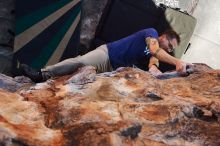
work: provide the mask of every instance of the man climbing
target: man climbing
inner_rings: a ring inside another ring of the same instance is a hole
[[[94,50],[84,55],[73,58],[67,59],[63,61],[53,65],[47,67],[37,71],[22,63],[19,67],[24,75],[30,78],[35,82],[41,82],[53,77],[65,75],[73,73],[78,68],[86,65],[90,65],[95,67],[98,73],[103,72],[112,71],[120,67],[132,67],[134,66],[139,67],[148,62],[150,63],[145,65],[147,70],[154,74],[159,74],[161,73],[158,67],[159,65],[158,60],[171,64],[176,66],[176,71],[182,73],[186,71],[186,65],[188,64],[168,54],[168,52],[172,52],[176,46],[180,43],[180,39],[176,32],[172,30],[165,31],[160,37],[156,30],[152,28],[148,28],[137,32],[129,36],[113,42],[102,45]]]

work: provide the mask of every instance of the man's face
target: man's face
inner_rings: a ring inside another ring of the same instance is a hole
[[[171,39],[164,34],[165,35],[161,35],[159,38],[159,46],[167,52],[173,52],[174,50],[177,46],[178,45],[177,40],[176,38]]]

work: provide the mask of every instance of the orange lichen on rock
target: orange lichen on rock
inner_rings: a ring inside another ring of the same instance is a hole
[[[197,64],[194,73],[186,77],[176,77],[168,79],[158,79],[147,72],[133,68],[121,68],[113,72],[99,74],[95,74],[94,68],[88,66],[81,68],[74,74],[53,79],[43,83],[31,84],[22,87],[7,91],[7,87],[0,90],[0,145],[32,145],[51,146],[62,145],[67,146],[88,145],[95,146],[99,145],[108,146],[158,146],[175,145],[179,146],[188,145],[196,146],[211,145],[220,145],[220,70],[213,70],[203,65]],[[17,84],[13,79],[13,85]],[[10,78],[7,78],[9,82],[10,84]]]

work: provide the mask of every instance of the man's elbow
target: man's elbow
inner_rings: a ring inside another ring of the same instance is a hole
[[[155,49],[151,47],[150,46],[149,50],[152,55],[155,53]]]
[[[151,53],[154,57],[154,55],[157,51],[157,50],[161,48],[157,47],[151,47],[153,46],[149,47],[150,54]]]
[[[151,49],[153,48],[149,49],[151,54],[153,55],[151,56],[153,56],[158,59],[159,59],[158,56],[159,52],[163,49],[159,47],[155,48]]]

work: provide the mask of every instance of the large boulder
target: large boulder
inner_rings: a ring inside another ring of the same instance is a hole
[[[95,74],[94,67],[86,67],[80,68],[77,72],[70,76],[65,76],[53,79],[43,83],[36,84],[12,79],[13,83],[20,82],[20,86],[11,91],[6,88],[0,90],[0,145],[14,145],[18,146],[29,145],[52,146],[57,145],[75,146],[79,145],[104,146],[162,146],[171,145],[180,146],[191,145],[193,146],[220,145],[220,70],[213,70],[203,65],[197,65],[193,73],[186,77],[173,76],[168,79],[158,79],[147,72],[133,68],[121,68],[116,71],[99,74]],[[10,84],[10,78],[6,78],[9,80],[6,84]]]

